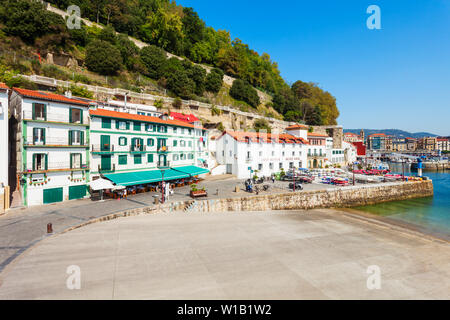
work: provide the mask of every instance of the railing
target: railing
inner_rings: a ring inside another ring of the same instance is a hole
[[[106,168],[102,168],[101,165],[98,165],[98,172],[114,172],[115,170],[115,164],[114,164],[110,165],[110,166]]]
[[[39,116],[35,114],[34,119],[33,119],[33,115],[32,111],[24,110],[22,111],[22,115],[24,120],[37,120],[43,121],[58,122],[80,124],[80,122],[76,122],[74,121],[70,122],[69,109],[68,107],[67,110],[67,114],[60,114],[52,112],[47,109],[46,114],[45,116]],[[87,115],[87,111],[85,111],[83,117],[83,123],[81,124],[88,124],[89,120]]]
[[[157,164],[157,168],[160,169],[165,169],[170,168],[170,161],[158,161]]]
[[[169,147],[165,146],[161,146],[157,149],[157,153],[158,152],[162,153],[167,152],[169,151]]]
[[[91,145],[91,152],[114,152],[114,145],[108,144],[95,144]]]
[[[85,170],[89,169],[87,165],[88,164],[82,164],[76,167],[73,163],[71,168],[70,163],[66,162],[51,162],[46,166],[45,164],[38,166],[36,165],[33,169],[32,165],[27,166],[29,165],[24,164],[24,172],[46,171],[53,170],[68,170],[66,171],[75,170]]]
[[[76,142],[69,143],[68,138],[56,137],[47,137],[46,136],[45,141],[40,141],[36,140],[31,136],[24,140],[23,144],[26,146],[67,146],[67,145],[84,147],[88,145],[88,143],[87,142],[81,143],[74,143]]]
[[[147,149],[145,145],[130,145],[130,152],[143,152],[147,151]]]

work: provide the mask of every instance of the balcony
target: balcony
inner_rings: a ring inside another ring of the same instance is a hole
[[[94,144],[92,145],[91,146],[91,152],[96,153],[107,153],[114,152],[114,145],[108,144],[102,144],[104,145],[98,144]]]
[[[82,142],[73,142],[69,144],[69,142],[67,138],[59,137],[46,137],[44,142],[42,139],[38,139],[38,138],[35,139],[31,136],[24,140],[23,145],[27,147],[82,147],[87,147],[89,143],[85,142],[81,143]]]
[[[74,125],[89,126],[89,121],[86,110],[84,113],[82,121],[84,123],[80,123],[80,121],[70,121],[69,107],[67,108],[65,113],[54,113],[47,110],[46,114],[42,115],[33,115],[32,111],[24,110],[22,114],[24,120],[35,121],[42,121],[62,123],[67,124]]]
[[[110,172],[114,172],[115,170],[115,164],[109,165],[110,166],[106,166],[102,167],[99,163],[98,168],[98,172],[103,173]]]
[[[38,165],[40,164],[35,164],[35,166],[33,169],[32,165],[27,166],[25,163],[23,167],[23,172],[26,173],[39,173],[53,171],[76,171],[89,170],[89,167],[85,164],[77,165],[79,166],[73,165],[71,167],[70,163],[64,162],[50,162],[47,166],[44,164]]]
[[[170,161],[158,161],[157,164],[157,168],[160,169],[169,169],[170,167]]]
[[[147,151],[147,147],[144,145],[130,145],[130,152],[145,152]]]
[[[160,146],[157,150],[158,153],[167,153],[169,150],[170,149],[166,146]]]

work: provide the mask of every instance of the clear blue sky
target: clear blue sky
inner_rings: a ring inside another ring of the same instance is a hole
[[[194,8],[209,27],[230,31],[232,38],[239,38],[260,53],[267,52],[278,64],[283,77],[289,84],[299,80],[316,82],[324,89],[330,91],[336,98],[341,115],[337,121],[346,128],[401,129],[414,132],[426,131],[442,135],[450,135],[450,0],[390,0],[382,1],[368,0],[297,0],[277,1],[261,0],[257,1],[235,0],[222,1],[208,0],[178,0],[179,4]],[[369,30],[366,26],[366,21],[369,16],[366,12],[367,7],[374,4],[381,8],[381,30]]]

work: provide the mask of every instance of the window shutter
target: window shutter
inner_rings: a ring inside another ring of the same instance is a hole
[[[72,110],[74,109],[70,108],[69,109],[69,122],[72,123]]]
[[[45,170],[48,170],[48,156],[49,155],[45,154]]]
[[[35,170],[36,168],[35,164],[36,154],[33,154],[32,159],[32,170]]]
[[[84,145],[84,132],[82,131],[80,131],[80,145]]]
[[[72,130],[69,130],[68,135],[68,145],[72,145]]]
[[[32,103],[32,118],[34,121],[36,117],[35,114],[35,103]]]
[[[70,166],[71,170],[73,167],[73,155],[75,154],[70,154]]]
[[[126,122],[126,130],[129,130],[130,128],[130,122]]]
[[[45,103],[44,108],[44,120],[47,121],[47,106]]]
[[[32,142],[34,145],[35,141],[35,137],[37,137],[37,132],[38,128],[33,128],[33,135],[32,140],[33,140]]]
[[[124,145],[127,145],[127,139],[128,138],[124,137]]]
[[[43,144],[46,145],[46,130],[44,127],[42,130]]]
[[[119,120],[115,120],[115,123],[116,129],[119,129]]]
[[[83,111],[84,110],[80,109],[80,124],[83,124]]]

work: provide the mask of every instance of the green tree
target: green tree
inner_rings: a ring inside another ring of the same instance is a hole
[[[99,73],[103,75],[114,75],[121,69],[122,65],[122,58],[120,52],[116,47],[109,43],[104,41],[99,40],[95,40],[90,43],[87,47],[86,52],[86,59],[85,63],[89,70]]]
[[[261,130],[265,130],[267,133],[271,133],[271,128],[267,120],[263,119],[256,119],[253,124],[253,127],[257,133],[258,132]]]
[[[250,105],[255,108],[260,104],[260,100],[256,90],[249,84],[243,80],[237,79],[233,82],[233,84],[230,90],[230,96],[234,98],[234,99],[241,100],[248,103]]]
[[[205,81],[205,89],[210,92],[217,93],[219,92],[222,86],[223,82],[223,77],[224,75],[221,69],[213,68],[207,75]]]
[[[165,52],[156,46],[151,45],[143,48],[140,53],[140,57],[142,61],[146,68],[146,73],[150,78],[155,79],[159,79],[162,75],[162,69],[166,61],[166,56]]]

